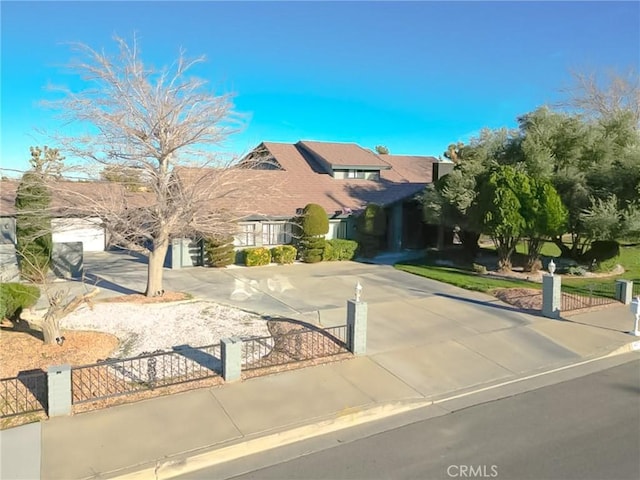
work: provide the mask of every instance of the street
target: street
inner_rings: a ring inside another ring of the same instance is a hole
[[[257,465],[269,465],[269,458],[274,452],[266,452],[236,462],[235,472],[248,472],[230,477],[218,466],[179,477],[185,479],[233,478],[237,480],[264,479],[365,479],[382,478],[405,479],[495,478],[504,479],[640,479],[640,360],[635,360],[616,367],[564,382],[495,401],[478,405],[345,443],[338,437],[334,447],[262,468],[255,469]]]

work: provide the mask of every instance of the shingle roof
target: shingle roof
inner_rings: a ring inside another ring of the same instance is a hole
[[[329,214],[345,210],[358,211],[371,202],[386,206],[418,194],[432,181],[432,164],[438,161],[435,157],[422,156],[377,155],[354,144],[344,144],[316,142],[299,142],[294,144],[263,142],[254,151],[262,149],[278,163],[271,163],[269,170],[240,168],[224,172],[224,181],[217,181],[215,187],[220,193],[211,197],[217,199],[223,195],[242,210],[257,216],[280,217],[285,218],[295,216],[296,210],[310,203],[320,204]],[[388,169],[380,170],[380,180],[348,179],[333,178],[319,162],[316,157],[321,154],[330,165],[354,165],[383,166]],[[118,188],[117,184],[69,182],[59,184],[60,190],[71,189],[77,198],[92,198],[94,201],[113,196],[112,191],[108,196],[105,189]],[[15,213],[14,200],[18,182],[3,181],[0,185],[0,215],[11,215]],[[207,178],[213,178],[217,175],[213,169],[181,168],[179,172],[183,182],[200,182],[205,189],[208,185]],[[150,204],[154,199],[144,194],[123,191],[123,198],[129,204]],[[241,185],[257,193],[249,197],[236,193]],[[61,207],[66,200],[54,193],[54,206]],[[313,146],[313,154],[308,150]],[[355,157],[348,157],[351,152]]]
[[[368,167],[376,167],[382,169],[386,169],[390,168],[388,164],[373,152],[365,149],[356,144],[348,143],[340,143],[309,141],[300,141],[295,146],[306,150],[325,162],[331,168]]]

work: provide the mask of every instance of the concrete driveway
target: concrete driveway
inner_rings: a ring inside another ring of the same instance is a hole
[[[282,316],[317,322],[324,326],[346,324],[346,301],[354,296],[356,281],[363,285],[363,300],[369,304],[367,351],[369,358],[407,384],[418,394],[431,396],[491,380],[505,379],[519,374],[570,363],[584,357],[585,352],[599,352],[627,341],[623,333],[614,330],[550,320],[524,313],[487,295],[468,291],[396,270],[390,265],[372,265],[353,262],[331,262],[327,263],[258,267],[235,267],[220,269],[198,267],[165,271],[165,290],[188,292],[200,299],[218,302],[265,315]],[[85,255],[85,272],[88,280],[96,282],[102,288],[101,297],[144,290],[147,267],[144,260],[124,253],[100,252]],[[88,288],[78,282],[64,282],[76,290]]]

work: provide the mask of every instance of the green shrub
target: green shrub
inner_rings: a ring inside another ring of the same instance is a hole
[[[620,253],[620,244],[616,241],[607,240],[605,241],[593,241],[588,251],[585,252],[583,256],[583,261],[588,262],[594,266],[598,270],[600,269],[599,264],[605,261],[619,257]]]
[[[324,237],[306,237],[301,240],[301,257],[303,262],[308,263],[316,263],[322,261],[326,241]]]
[[[0,316],[3,318],[13,319],[20,314],[23,309],[32,307],[36,303],[40,296],[40,291],[37,287],[30,285],[26,285],[18,283],[4,283],[0,285]]]
[[[259,266],[268,265],[271,261],[271,253],[269,249],[264,247],[253,248],[245,249],[244,253],[245,255],[245,266]]]
[[[323,262],[324,261],[332,261],[337,260],[337,256],[333,246],[330,242],[331,241],[325,241],[322,257]]]
[[[271,248],[271,255],[274,262],[280,264],[291,264],[295,261],[297,254],[297,250],[294,246],[290,245],[282,245]]]
[[[387,221],[386,212],[382,206],[375,204],[369,204],[363,213],[358,217],[357,222],[358,239],[361,248],[361,252],[364,257],[371,258],[375,256],[380,250],[382,241],[387,229],[386,225]]]
[[[334,254],[335,260],[341,261],[348,260],[352,260],[355,256],[358,248],[358,244],[355,240],[336,239],[332,239],[327,242],[332,245]]]
[[[303,214],[300,218],[300,224],[302,231],[302,236],[304,237],[325,235],[329,229],[329,222],[327,214],[321,206],[316,204],[307,204],[303,210]]]
[[[584,267],[580,266],[569,266],[567,272],[569,275],[578,276],[585,276],[587,272],[587,271]]]
[[[472,266],[473,271],[480,274],[486,274],[487,272],[487,267],[481,264],[473,263]]]
[[[235,252],[233,244],[233,237],[229,237],[224,239],[206,239],[204,243],[204,251],[207,264],[213,267],[225,267],[234,263],[235,259]]]

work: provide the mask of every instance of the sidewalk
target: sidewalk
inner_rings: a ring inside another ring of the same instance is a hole
[[[537,318],[530,323],[509,330],[481,332],[459,338],[459,342],[443,339],[416,347],[407,346],[348,360],[148,400],[68,417],[51,418],[37,426],[29,425],[2,432],[2,478],[21,478],[15,469],[10,476],[5,464],[10,454],[6,447],[17,438],[33,438],[41,428],[41,479],[109,478],[144,470],[137,478],[147,478],[156,466],[162,465],[163,476],[171,472],[170,461],[237,444],[242,444],[242,455],[253,453],[245,447],[250,440],[276,434],[268,440],[273,447],[284,439],[287,431],[375,409],[391,414],[396,410],[431,404],[433,400],[478,386],[506,381],[606,354],[629,345],[635,338],[620,331],[632,323],[626,306],[572,316],[567,322]],[[22,478],[34,478],[32,469],[22,472]],[[304,434],[304,428],[294,431],[295,435]]]

